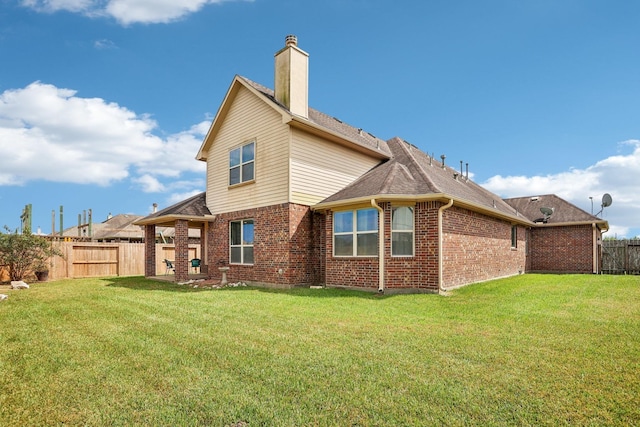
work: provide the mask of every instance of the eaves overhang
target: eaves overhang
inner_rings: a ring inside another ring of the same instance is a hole
[[[590,225],[588,226],[594,225],[598,226],[603,233],[609,230],[609,226],[608,221],[604,220],[598,221],[592,221],[586,220],[584,221],[563,222],[553,223],[548,223],[534,222],[533,226],[538,228],[559,227]]]
[[[174,227],[176,220],[185,220],[195,227],[205,223],[213,221],[216,217],[215,215],[206,215],[202,216],[170,214],[171,215],[154,216],[156,217],[150,216],[146,217],[134,222],[133,224],[141,226],[150,225],[154,225],[164,227]]]
[[[513,224],[517,224],[530,227],[535,225],[532,221],[516,213],[512,214],[501,211],[497,209],[454,197],[445,193],[433,193],[429,194],[408,195],[404,194],[384,194],[358,197],[350,199],[327,202],[321,202],[311,207],[312,210],[320,212],[328,211],[358,205],[365,205],[374,199],[378,202],[414,203],[432,201],[439,201],[445,203],[453,200],[453,205],[511,222]]]

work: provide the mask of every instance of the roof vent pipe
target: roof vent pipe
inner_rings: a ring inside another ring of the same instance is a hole
[[[460,175],[462,179],[463,176],[463,162],[461,159],[460,164]]]
[[[441,167],[444,169],[445,167],[445,161],[446,157],[443,153],[440,157],[441,157],[442,163]]]
[[[468,180],[469,178],[469,164],[467,161],[466,166],[466,174],[465,179]]]

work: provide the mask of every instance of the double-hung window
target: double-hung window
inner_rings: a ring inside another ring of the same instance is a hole
[[[402,206],[404,207],[396,207],[392,209],[392,224],[391,228],[392,240],[391,244],[392,256],[414,256],[414,208],[412,207]]]
[[[234,221],[230,221],[230,264],[245,264],[252,265],[254,262],[254,222],[251,218],[246,220]]]
[[[233,185],[255,180],[255,143],[253,141],[234,149],[229,152],[229,185]]]
[[[368,208],[364,209],[346,211],[334,212],[333,237],[334,256],[374,256],[378,255],[378,209]]]

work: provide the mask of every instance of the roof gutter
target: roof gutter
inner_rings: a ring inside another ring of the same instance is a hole
[[[507,213],[485,205],[458,199],[446,193],[432,193],[428,194],[405,195],[401,194],[387,194],[374,196],[367,196],[359,197],[347,200],[341,200],[329,202],[321,202],[311,207],[312,211],[320,211],[351,206],[357,204],[368,205],[372,197],[379,202],[413,202],[442,201],[446,203],[451,200],[455,200],[457,206],[481,213],[489,215],[520,224],[531,227],[537,225],[526,218],[516,213]]]
[[[372,206],[378,210],[379,214],[379,230],[378,257],[379,263],[378,270],[379,268],[378,279],[378,293],[384,293],[385,287],[385,283],[384,279],[385,275],[384,250],[385,246],[384,245],[384,223],[385,225],[384,211],[377,203],[375,199],[370,200]]]
[[[438,210],[438,289],[440,294],[442,294],[446,291],[443,286],[443,211],[453,206],[454,201],[452,197],[447,204],[441,206]]]

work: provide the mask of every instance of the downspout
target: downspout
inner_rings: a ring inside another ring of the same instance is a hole
[[[454,200],[450,199],[448,203],[440,207],[438,211],[438,289],[440,294],[446,291],[443,287],[443,230],[442,232],[443,224],[443,211],[453,206]]]
[[[597,233],[596,224],[592,222],[592,266],[593,274],[598,274],[597,267]]]
[[[377,203],[375,199],[371,199],[371,205],[377,209],[379,213],[379,244],[378,242],[379,250],[378,258],[379,260],[379,274],[378,293],[384,293],[385,287],[384,277],[385,273],[384,254],[384,211]]]

